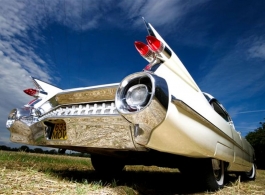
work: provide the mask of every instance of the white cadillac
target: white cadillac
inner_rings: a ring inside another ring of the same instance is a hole
[[[96,171],[110,173],[121,171],[125,165],[153,165],[178,168],[183,174],[190,174],[195,181],[201,181],[208,190],[217,190],[223,186],[226,173],[236,173],[249,180],[254,180],[256,175],[255,158],[252,146],[236,131],[230,116],[221,104],[212,95],[202,92],[177,56],[163,39],[151,25],[145,22],[146,27],[149,34],[146,38],[147,44],[140,42],[135,42],[135,46],[138,51],[149,63],[142,72],[138,72],[130,75],[117,84],[113,84],[63,90],[32,77],[37,89],[29,89],[23,90],[29,95],[34,96],[34,100],[21,108],[14,109],[10,112],[6,125],[11,134],[10,139],[14,142],[32,145],[52,147],[90,153],[93,166]]]

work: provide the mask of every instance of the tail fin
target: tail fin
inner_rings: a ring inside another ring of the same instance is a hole
[[[164,64],[176,74],[180,77],[188,84],[197,91],[201,91],[200,90],[196,83],[186,68],[182,63],[178,57],[166,42],[155,29],[151,24],[146,22],[144,18],[143,19],[144,22],[149,35],[156,37],[159,41],[160,41],[169,49],[172,54],[170,58],[161,57],[163,58],[162,60],[166,62]]]
[[[33,82],[37,89],[38,89],[47,93],[48,97],[49,96],[53,95],[52,96],[57,93],[63,90],[59,88],[53,85],[52,85],[40,80],[33,77],[31,77]]]

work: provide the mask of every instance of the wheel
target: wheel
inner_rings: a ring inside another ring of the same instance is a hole
[[[91,154],[91,159],[92,165],[97,172],[101,173],[114,174],[122,171],[125,165],[123,161],[117,158],[109,156],[94,154],[92,156]]]
[[[252,168],[249,172],[245,172],[241,174],[242,180],[253,180],[251,181],[255,180],[256,176],[256,166],[253,162],[252,167]]]
[[[179,169],[181,173],[185,174],[187,176],[191,179],[192,179],[195,184],[199,184],[201,185],[209,191],[215,191],[223,187],[224,183],[225,171],[224,166],[224,162],[216,159],[194,159],[190,158],[183,163],[182,164]]]
[[[205,182],[207,189],[211,191],[215,191],[221,188],[223,188],[224,182],[224,174],[225,176],[224,167],[224,162],[216,159],[211,159],[209,163],[208,164],[209,168],[207,168],[205,167],[206,172],[205,173]]]

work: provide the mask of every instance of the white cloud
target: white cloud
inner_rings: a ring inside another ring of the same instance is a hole
[[[19,63],[13,61],[8,57],[3,55],[3,51],[0,51],[0,64],[1,68],[0,77],[1,81],[0,90],[1,95],[0,108],[1,109],[0,116],[0,134],[1,136],[0,141],[5,143],[5,144],[9,142],[9,131],[5,127],[6,120],[11,109],[22,106],[28,102],[32,99],[25,95],[22,90],[28,88],[32,87],[32,83],[31,83],[29,78],[28,73],[25,69],[23,69]]]
[[[0,68],[1,66],[0,77],[1,81],[0,90],[1,97],[0,106],[1,111],[0,113],[1,123],[0,127],[1,141],[6,143],[9,138],[9,133],[5,127],[5,122],[10,111],[12,109],[16,107],[20,107],[29,102],[33,98],[24,94],[23,89],[34,87],[29,77],[31,75],[50,82],[51,78],[49,75],[47,64],[35,53],[33,48],[34,44],[31,40],[27,33],[32,27],[36,26],[35,11],[28,11],[27,1],[1,1],[0,24],[0,34],[1,38],[0,43]],[[38,37],[38,31],[36,27],[32,32]],[[42,68],[39,66],[42,65]]]

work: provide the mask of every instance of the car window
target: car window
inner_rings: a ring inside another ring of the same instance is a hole
[[[222,104],[221,106],[217,101],[213,101],[212,103],[211,101],[211,104],[214,109],[222,118],[228,122],[230,121],[230,118],[226,111],[222,108]]]

